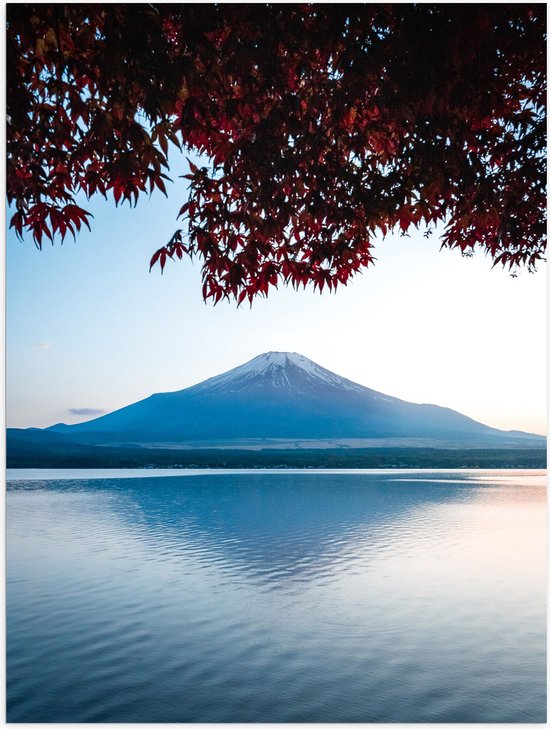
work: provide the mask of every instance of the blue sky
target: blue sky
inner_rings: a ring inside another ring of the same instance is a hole
[[[372,388],[411,401],[445,405],[495,427],[545,433],[546,389],[546,267],[533,276],[524,271],[514,279],[482,255],[464,260],[458,252],[440,251],[437,236],[389,237],[377,245],[377,264],[335,294],[281,288],[265,299],[237,309],[234,303],[206,304],[201,299],[200,263],[187,260],[167,265],[165,273],[147,271],[150,256],[177,228],[176,214],[187,195],[183,179],[168,187],[168,200],[158,193],[140,201],[135,209],[100,200],[84,206],[95,214],[91,233],[83,232],[78,239],[36,250],[30,238],[22,243],[9,233],[7,247],[7,424],[14,427],[45,426],[58,422],[78,422],[125,405],[157,392],[181,389],[226,370],[268,350],[295,351],[344,376]]]

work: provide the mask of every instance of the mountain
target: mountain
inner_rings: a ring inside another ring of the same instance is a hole
[[[303,439],[308,441],[358,439],[429,439],[448,442],[507,443],[525,441],[525,445],[544,442],[543,437],[517,432],[506,432],[492,428],[450,409],[428,404],[415,404],[378,392],[339,376],[299,354],[283,352],[267,352],[238,367],[180,391],[155,394],[141,401],[90,421],[74,425],[57,424],[47,430],[73,442],[88,443],[123,443],[162,444],[240,442],[247,439],[281,439],[285,441]]]

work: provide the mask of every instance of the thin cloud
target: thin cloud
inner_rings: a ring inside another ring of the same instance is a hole
[[[49,343],[51,342],[38,342],[40,343],[36,343],[35,346],[36,347],[43,350],[48,350],[52,348],[52,345]]]
[[[68,411],[71,415],[84,416],[91,416],[104,414],[106,411],[102,409],[90,408],[69,408]]]

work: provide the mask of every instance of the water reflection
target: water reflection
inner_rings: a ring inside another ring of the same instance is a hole
[[[539,474],[351,474],[290,473],[175,477],[14,482],[8,485],[8,692],[10,721],[538,721],[544,719],[544,491]]]

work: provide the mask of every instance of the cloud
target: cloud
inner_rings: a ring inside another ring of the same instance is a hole
[[[38,349],[48,350],[52,348],[52,345],[48,342],[40,342],[35,344],[35,347],[40,348]]]
[[[84,416],[92,416],[104,414],[106,411],[102,409],[90,408],[69,408],[68,411],[71,415]]]

